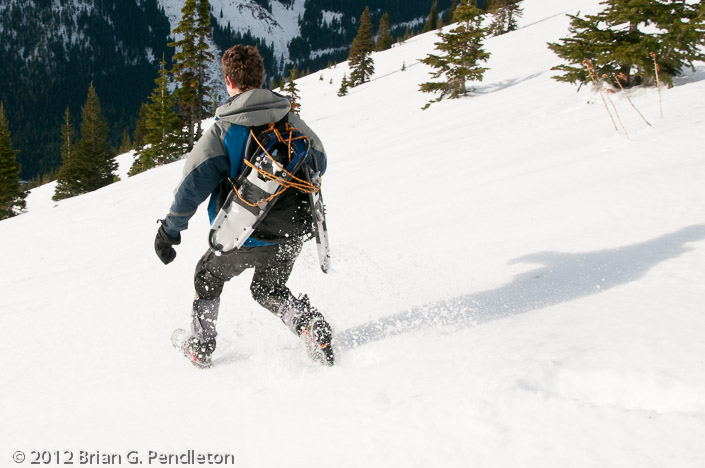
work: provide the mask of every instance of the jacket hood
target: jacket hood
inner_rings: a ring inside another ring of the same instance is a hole
[[[216,118],[230,123],[250,127],[263,125],[280,120],[287,115],[290,109],[290,101],[285,97],[265,89],[253,89],[232,97],[223,105],[216,110]]]

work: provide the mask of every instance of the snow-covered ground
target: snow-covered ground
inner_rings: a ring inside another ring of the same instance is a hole
[[[304,0],[295,0],[289,5],[285,5],[276,0],[271,0],[272,14],[258,4],[249,0],[210,0],[212,14],[222,27],[230,25],[233,31],[244,33],[249,32],[255,37],[265,40],[274,50],[275,58],[284,57],[287,61],[289,56],[288,45],[293,38],[299,35],[298,19],[304,14]],[[175,29],[182,17],[181,10],[184,4],[183,0],[159,0],[159,5],[164,9],[165,13],[171,24],[171,30]],[[216,47],[212,45],[212,53]]]
[[[150,452],[181,454],[189,450],[233,455],[233,466],[248,467],[655,467],[705,467],[705,229],[705,65],[700,63],[662,94],[664,118],[660,117],[656,89],[632,90],[632,100],[653,126],[648,128],[621,94],[611,96],[630,136],[615,131],[598,95],[550,79],[559,60],[544,45],[566,35],[569,13],[597,11],[598,0],[525,0],[520,30],[487,41],[490,69],[472,97],[439,103],[420,111],[430,97],[416,91],[430,70],[417,61],[433,50],[434,33],[419,36],[374,57],[377,72],[371,82],[336,97],[345,64],[301,79],[302,115],[323,139],[330,156],[324,185],[333,258],[331,274],[320,273],[313,244],[306,245],[289,283],[294,293],[306,292],[336,328],[339,365],[326,369],[309,362],[301,343],[249,296],[250,273],[232,280],[224,291],[215,364],[208,372],[196,369],[170,347],[171,330],[188,325],[194,265],[205,249],[208,224],[204,209],[194,217],[172,264],[163,266],[151,248],[158,220],[167,211],[184,162],[159,168],[74,199],[51,203],[51,185],[33,191],[26,214],[0,222],[0,466],[12,466],[16,450],[25,452],[27,464],[37,458],[31,451],[72,451],[77,465],[82,451],[129,465],[128,452],[136,450],[146,466]],[[129,168],[129,155],[120,157],[122,174]]]

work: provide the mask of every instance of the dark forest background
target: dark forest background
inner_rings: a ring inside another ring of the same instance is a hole
[[[152,91],[162,55],[170,68],[174,51],[166,45],[172,40],[169,21],[156,0],[59,0],[60,9],[53,8],[53,0],[14,3],[0,10],[0,99],[4,104],[15,149],[20,150],[17,159],[22,164],[21,178],[28,180],[52,173],[61,165],[60,138],[64,111],[68,107],[75,123],[79,120],[90,82],[94,82],[103,112],[110,125],[110,141],[117,148],[125,131],[132,136],[140,107]],[[212,11],[213,40],[222,51],[236,43],[257,45],[264,58],[268,73],[267,84],[273,78],[285,77],[295,64],[300,71],[315,71],[347,59],[349,48],[356,34],[360,16],[366,5],[370,7],[375,33],[382,13],[389,14],[393,35],[399,38],[406,32],[419,33],[435,0],[305,0],[305,14],[300,18],[301,35],[289,43],[290,61],[285,63],[274,52],[266,39],[233,31],[233,25],[218,23],[219,11]],[[323,10],[338,12],[339,19],[326,24],[323,20]],[[438,0],[439,14],[449,8],[452,0]],[[270,11],[271,0],[252,0]],[[328,50],[325,54],[313,58],[311,51]],[[279,0],[285,4],[293,0]]]

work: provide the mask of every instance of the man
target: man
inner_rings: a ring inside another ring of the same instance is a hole
[[[183,344],[184,354],[198,367],[210,367],[216,344],[216,321],[224,283],[249,268],[255,268],[250,288],[253,298],[264,307],[279,317],[297,335],[305,339],[310,355],[323,364],[333,365],[334,357],[331,345],[331,328],[321,313],[311,306],[306,296],[295,298],[286,285],[295,261],[300,253],[304,237],[311,232],[311,211],[306,194],[290,188],[278,197],[272,208],[242,247],[226,254],[210,248],[197,264],[194,281],[196,293],[192,311],[191,334]],[[212,222],[231,186],[229,181],[235,180],[245,167],[243,161],[250,128],[262,126],[288,118],[288,123],[308,136],[313,156],[321,173],[325,171],[326,156],[322,143],[312,130],[297,116],[290,112],[290,104],[287,98],[261,88],[265,77],[264,63],[255,47],[236,45],[225,52],[221,60],[224,78],[230,99],[216,111],[216,122],[198,141],[186,160],[182,179],[175,191],[175,197],[169,213],[162,222],[155,240],[155,251],[164,264],[170,263],[177,256],[173,247],[181,242],[180,231],[185,230],[197,207],[210,196],[208,209]]]

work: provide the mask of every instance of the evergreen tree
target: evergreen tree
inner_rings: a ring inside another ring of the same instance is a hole
[[[366,7],[361,17],[357,34],[352,44],[348,59],[351,72],[349,83],[352,87],[365,83],[371,77],[374,72],[374,63],[371,54],[374,50],[375,45],[372,33],[372,28],[369,7]]]
[[[196,138],[200,138],[202,131],[200,121],[212,115],[211,111],[211,104],[207,98],[211,95],[212,89],[208,84],[211,79],[208,70],[208,64],[213,61],[214,56],[209,50],[208,40],[212,40],[213,33],[211,24],[210,7],[209,0],[199,0],[198,9],[198,16],[196,34],[198,40],[196,48],[197,52],[196,60],[197,66],[197,76],[196,111],[197,127]]]
[[[147,105],[146,103],[141,103],[140,109],[137,122],[136,123],[134,134],[133,147],[137,150],[144,146],[144,137],[146,133]]]
[[[17,151],[13,149],[13,145],[9,128],[9,124],[5,116],[4,105],[0,102],[0,220],[14,216],[20,211],[24,209],[26,205],[25,199],[26,193],[22,188],[19,182],[20,165],[16,160]]]
[[[435,101],[439,101],[447,95],[452,99],[467,95],[466,80],[482,80],[484,73],[487,69],[479,66],[480,62],[488,61],[490,54],[484,51],[482,43],[487,31],[481,27],[482,17],[482,11],[476,7],[473,0],[462,0],[455,11],[453,19],[458,25],[448,33],[438,32],[441,42],[435,43],[437,49],[445,54],[437,55],[430,54],[425,58],[421,62],[437,70],[430,75],[435,79],[444,76],[446,81],[438,82],[429,82],[421,84],[419,89],[423,92],[442,93]]]
[[[408,25],[407,25],[401,41],[402,43],[411,38],[412,36],[413,38],[413,33]]]
[[[181,35],[181,40],[170,43],[169,47],[175,47],[177,51],[174,55],[174,62],[172,72],[177,84],[175,95],[183,125],[186,129],[186,141],[189,151],[193,146],[194,142],[200,135],[200,121],[206,116],[209,109],[209,104],[206,98],[210,92],[207,63],[213,59],[213,55],[208,51],[207,39],[212,36],[212,29],[210,25],[209,0],[186,0],[182,9],[182,19],[172,33],[176,36]]]
[[[61,152],[62,164],[59,170],[55,192],[53,200],[59,200],[71,197],[80,193],[74,183],[76,179],[75,173],[75,165],[71,165],[76,155],[75,146],[74,128],[70,114],[69,108],[67,107],[64,114],[64,122],[62,126],[61,141]]]
[[[341,85],[337,94],[340,97],[347,95],[348,92],[349,82],[346,74],[344,74],[341,84]]]
[[[179,117],[174,110],[175,104],[173,97],[169,90],[169,78],[164,57],[160,63],[160,71],[155,83],[155,87],[144,110],[144,129],[143,144],[136,152],[137,156],[128,174],[131,176],[144,171],[173,161],[183,154],[184,150],[180,134],[181,126]]]
[[[451,6],[450,7],[446,12],[443,19],[443,23],[447,25],[452,23],[452,20],[454,12],[457,7],[458,3],[458,0],[452,0]]]
[[[591,61],[597,75],[601,77],[606,75],[611,83],[619,73],[625,76],[622,86],[655,85],[655,73],[654,56],[658,65],[659,77],[670,86],[673,78],[681,73],[686,66],[693,68],[693,61],[705,60],[701,47],[705,46],[705,2],[687,3],[682,0],[608,0],[600,3],[606,7],[596,15],[585,15],[585,19],[577,15],[568,15],[571,19],[570,36],[561,39],[559,43],[549,43],[549,48],[568,63],[552,68],[565,73],[553,78],[559,81],[585,84],[592,80],[583,63],[587,60]]]
[[[215,115],[221,99],[221,93],[218,86],[211,86],[210,102],[210,106],[209,115],[213,116]]]
[[[75,156],[71,161],[71,175],[76,178],[70,182],[72,187],[76,187],[78,193],[84,193],[96,190],[112,183],[117,179],[114,173],[117,169],[117,164],[114,159],[115,155],[108,141],[109,129],[107,121],[102,113],[98,96],[92,82],[89,87],[87,98],[82,111],[81,137],[76,146]]]
[[[523,10],[519,5],[522,0],[493,0],[488,8],[492,14],[493,18],[491,25],[489,27],[489,33],[495,35],[500,35],[510,31],[516,30],[518,26],[517,20],[523,15]]]
[[[438,24],[438,4],[437,0],[432,4],[429,14],[428,18],[423,28],[422,33],[425,33],[434,30],[438,29],[439,25]]]
[[[299,92],[296,86],[295,80],[299,78],[299,72],[296,66],[289,70],[290,73],[286,85],[283,90],[285,95],[287,95],[289,99],[291,107],[290,111],[298,115],[300,112],[300,99]]]
[[[179,118],[174,109],[176,104],[173,96],[169,89],[170,79],[166,66],[165,57],[160,63],[160,70],[158,76],[155,80],[155,87],[146,106],[146,114],[144,143],[151,146],[150,148],[158,165],[162,165],[174,161],[185,152],[181,142],[180,134],[181,130]]]
[[[269,85],[269,89],[273,91],[278,87],[278,84],[275,77],[273,76],[270,81]]]
[[[376,51],[382,51],[391,48],[394,42],[394,39],[391,34],[390,29],[390,24],[389,15],[386,13],[384,13],[380,20],[376,44]]]
[[[123,154],[128,152],[132,150],[132,142],[128,133],[127,130],[124,130],[121,140],[121,142],[118,150],[118,154]]]

